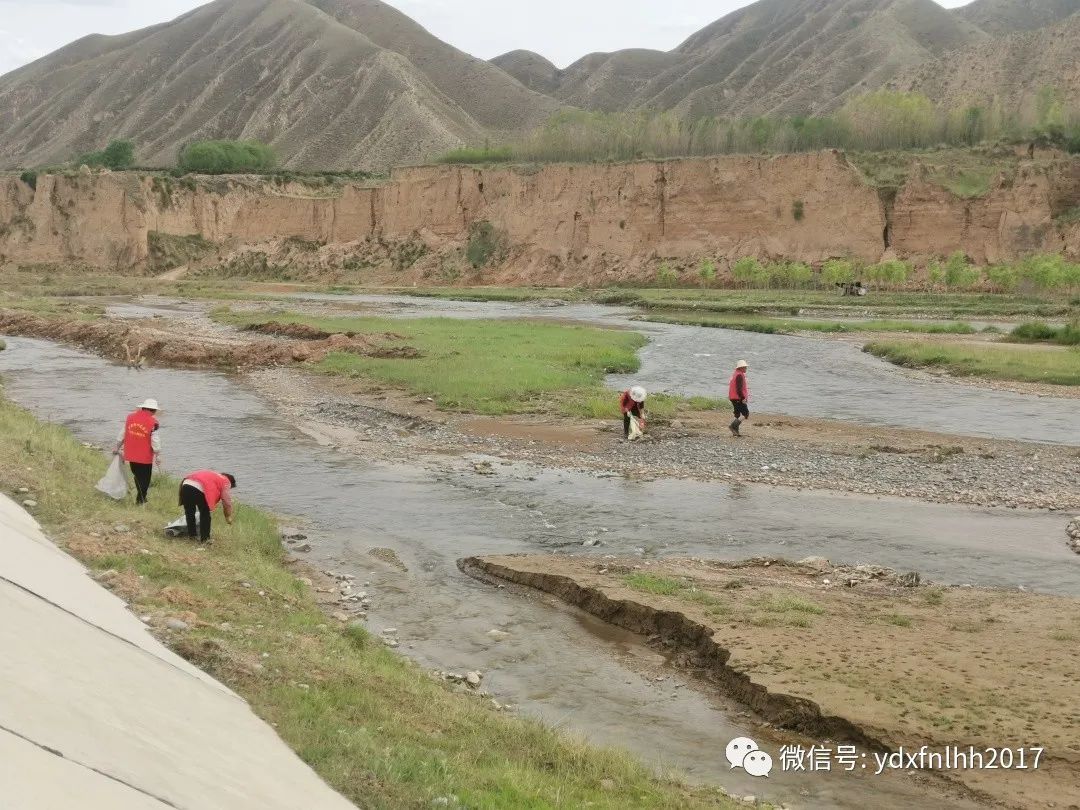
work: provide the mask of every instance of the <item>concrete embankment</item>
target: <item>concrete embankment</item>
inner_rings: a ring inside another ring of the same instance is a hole
[[[0,495],[0,683],[0,807],[11,810],[182,808],[188,810],[296,809],[343,810],[354,807],[322,782],[237,695],[160,644],[118,598],[94,583],[82,566],[48,540],[32,517],[7,497]]]

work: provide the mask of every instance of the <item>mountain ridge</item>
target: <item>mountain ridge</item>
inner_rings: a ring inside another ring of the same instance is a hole
[[[1063,98],[1080,105],[1080,79],[1072,49],[1080,49],[1080,0],[980,0],[950,12],[928,0],[759,0],[702,27],[669,52],[636,48],[588,54],[562,70],[538,53],[518,49],[485,62],[443,42],[406,15],[380,0],[215,0],[167,22],[117,36],[91,35],[0,77],[0,168],[62,163],[122,136],[136,141],[140,163],[171,166],[183,144],[202,138],[252,138],[272,144],[286,168],[382,170],[390,166],[424,161],[459,146],[504,140],[531,131],[561,109],[639,112],[669,111],[680,117],[828,114],[853,96],[883,87],[916,90],[948,105],[987,101],[1030,106],[1033,93],[1045,83],[1064,83]]]

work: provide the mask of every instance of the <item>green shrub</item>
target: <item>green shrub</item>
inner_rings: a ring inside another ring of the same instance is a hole
[[[198,142],[184,148],[180,156],[179,165],[184,171],[205,174],[218,174],[268,171],[276,165],[276,155],[270,146],[254,141],[237,141],[218,140]]]
[[[1022,324],[1013,329],[1006,340],[1010,342],[1028,343],[1033,342],[1047,342],[1073,346],[1080,345],[1080,319],[1075,319],[1071,322],[1061,327],[1055,327],[1042,322],[1030,322]]]
[[[658,286],[670,288],[678,285],[678,277],[671,265],[667,262],[662,262],[657,272],[656,281]]]
[[[802,221],[805,215],[804,204],[803,200],[798,200],[793,203],[792,210],[792,214],[795,221]]]
[[[1019,269],[1013,265],[995,265],[987,268],[985,272],[988,280],[996,292],[1007,293],[1015,291],[1019,283],[1020,277]]]
[[[1061,256],[1054,254],[1047,254],[1030,257],[1019,264],[1019,273],[1021,282],[1040,291],[1048,292],[1061,288],[1075,287],[1080,284],[1080,265],[1070,263]]]
[[[505,241],[490,222],[482,221],[473,224],[470,229],[470,236],[466,249],[466,257],[472,267],[477,270],[491,263],[499,261],[506,254]]]
[[[26,170],[20,176],[20,180],[32,189],[36,190],[38,175],[36,171]]]
[[[757,259],[750,257],[745,257],[736,262],[732,268],[732,276],[735,281],[748,287],[763,286],[768,280],[769,276],[768,272]]]
[[[717,275],[717,270],[716,263],[710,259],[703,259],[700,264],[698,274],[703,287],[711,286],[715,280]]]
[[[970,265],[966,256],[961,250],[952,254],[945,263],[945,282],[947,287],[966,289],[975,285],[980,279],[979,269]]]
[[[452,150],[437,158],[436,162],[447,164],[467,164],[504,163],[513,161],[513,151],[509,146],[487,147],[480,148],[466,147]]]
[[[83,155],[76,160],[78,164],[94,167],[103,167],[112,170],[122,170],[130,168],[134,163],[134,144],[128,140],[112,140],[104,150]]]
[[[856,272],[854,263],[849,260],[841,259],[832,259],[827,261],[823,264],[820,277],[822,283],[826,286],[834,286],[837,284],[845,284],[850,283],[856,280]]]
[[[1009,338],[1026,342],[1048,341],[1054,339],[1058,330],[1043,322],[1029,322],[1020,325],[1013,329]]]
[[[911,273],[911,267],[908,263],[898,260],[890,260],[867,268],[866,273],[868,279],[877,283],[882,286],[898,287],[906,283]]]

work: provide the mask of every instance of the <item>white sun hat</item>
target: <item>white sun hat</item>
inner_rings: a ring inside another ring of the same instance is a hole
[[[739,360],[736,365],[736,369],[748,368],[748,364],[746,360]]]
[[[635,386],[630,389],[630,397],[634,402],[641,403],[645,401],[647,397],[647,392],[642,386]]]
[[[159,405],[156,399],[148,398],[139,406],[141,409],[154,410],[160,410]]]

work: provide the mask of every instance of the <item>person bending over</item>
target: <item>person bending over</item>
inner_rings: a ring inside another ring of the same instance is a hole
[[[221,502],[225,519],[228,524],[232,525],[234,509],[231,494],[237,483],[234,475],[208,470],[201,470],[185,476],[180,486],[179,501],[184,510],[187,524],[188,537],[194,539],[198,536],[200,542],[208,544],[211,540],[211,527],[212,513]]]
[[[620,398],[620,408],[623,416],[624,438],[629,440],[631,432],[631,418],[641,419],[644,415],[645,403],[647,396],[646,390],[640,386],[635,386],[623,392]]]

